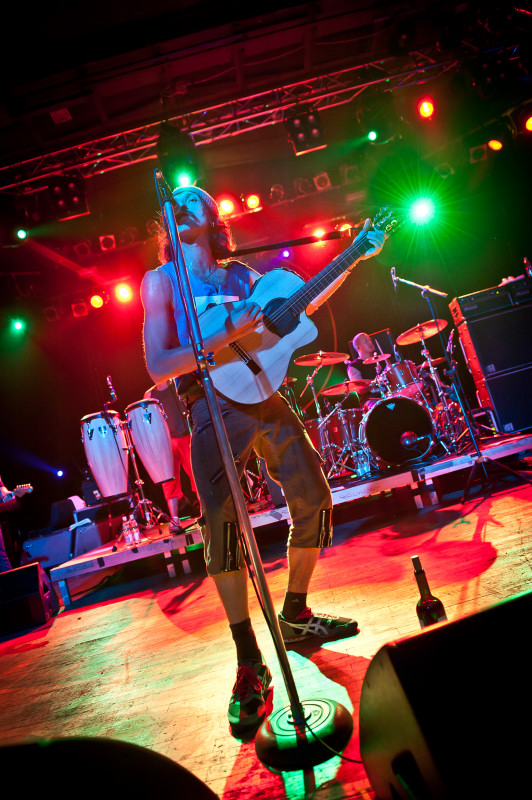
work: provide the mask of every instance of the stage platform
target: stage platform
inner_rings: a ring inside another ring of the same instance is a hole
[[[50,578],[58,586],[63,605],[68,606],[72,601],[68,583],[71,579],[156,555],[163,554],[170,577],[175,575],[174,557],[178,558],[185,573],[191,573],[188,558],[189,551],[202,547],[202,539],[199,527],[192,521],[185,529],[184,533],[170,535],[167,524],[159,525],[143,532],[142,542],[130,549],[116,539],[81,556],[72,559],[51,569]],[[363,478],[354,478],[348,475],[332,479],[330,483],[334,506],[350,503],[377,495],[385,495],[399,489],[408,489],[418,509],[441,502],[434,479],[462,470],[472,470],[478,458],[476,449],[471,447],[461,453],[451,455],[407,469],[398,469]],[[497,461],[532,450],[532,434],[490,438],[478,444],[482,459]],[[278,507],[249,508],[251,524],[254,530],[267,526],[290,520],[287,505]]]

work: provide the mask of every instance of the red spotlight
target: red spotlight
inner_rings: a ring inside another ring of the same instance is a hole
[[[103,298],[99,295],[92,295],[90,299],[90,303],[93,308],[97,309],[102,307],[104,303]]]
[[[243,201],[245,209],[249,211],[257,211],[262,208],[262,204],[259,195],[255,194],[252,194],[245,196]]]
[[[492,138],[487,142],[487,146],[493,151],[498,151],[502,149],[503,149],[503,142],[498,139]]]
[[[435,112],[435,108],[433,100],[429,97],[425,97],[418,102],[417,107],[418,115],[423,119],[432,119]]]
[[[126,284],[122,283],[123,284],[118,284],[115,288],[115,295],[118,300],[123,303],[128,302],[132,299],[133,295],[130,287]]]
[[[315,228],[312,234],[315,239],[319,241],[320,240],[326,235],[326,230],[322,227],[318,227],[316,228]]]
[[[229,216],[235,212],[235,203],[233,199],[228,196],[221,196],[217,201],[221,216]]]

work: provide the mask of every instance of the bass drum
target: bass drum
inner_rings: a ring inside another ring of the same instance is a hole
[[[100,413],[89,414],[81,419],[82,440],[88,465],[101,493],[104,498],[128,493],[128,455],[126,439],[118,412],[109,410],[106,414]]]
[[[174,479],[174,470],[171,437],[165,414],[161,403],[155,399],[147,399],[133,403],[126,407],[125,413],[131,434],[132,441],[139,456],[150,477],[155,484]]]
[[[362,445],[368,448],[381,464],[387,466],[400,466],[406,462],[419,459],[426,455],[434,442],[434,431],[431,416],[427,408],[414,400],[399,395],[383,399],[371,408],[364,417],[360,425],[359,438]]]

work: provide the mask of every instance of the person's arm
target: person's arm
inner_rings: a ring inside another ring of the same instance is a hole
[[[349,364],[347,368],[347,372],[349,380],[363,380],[361,372],[356,368],[350,364]]]
[[[305,314],[310,315],[316,311],[342,284],[358,262],[372,257],[380,252],[387,237],[384,231],[380,230],[373,230],[371,227],[372,224],[370,219],[366,219],[362,230],[356,238],[366,233],[373,247],[361,256],[343,273],[307,306]]]
[[[157,385],[167,379],[196,370],[197,366],[194,350],[191,344],[179,345],[173,313],[172,289],[168,277],[159,271],[151,271],[145,274],[141,286],[141,296],[144,308],[144,323],[143,334],[146,365],[151,377]],[[205,352],[218,352],[232,341],[257,327],[262,319],[262,311],[256,303],[246,300],[234,303],[228,319],[221,329],[205,338],[203,342]]]

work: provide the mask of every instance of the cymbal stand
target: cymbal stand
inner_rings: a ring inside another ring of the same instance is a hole
[[[463,417],[468,429],[471,442],[476,452],[476,456],[465,485],[462,502],[465,502],[477,471],[481,471],[480,476],[483,488],[489,482],[486,464],[494,464],[515,477],[532,485],[532,480],[497,460],[490,458],[482,453],[479,447],[474,429],[471,422],[471,412],[462,387],[459,380],[455,363],[451,359],[438,326],[437,319],[430,297],[430,293],[442,297],[448,297],[447,293],[432,288],[428,285],[424,286],[396,276],[394,269],[393,280],[416,287],[421,290],[421,296],[426,300],[437,329],[440,341],[448,366],[448,374],[451,380],[453,391],[462,411]]]
[[[429,351],[426,346],[426,340],[421,331],[420,334],[421,352],[427,363],[429,372],[433,381],[446,423],[446,428],[440,432],[439,440],[449,455],[451,451],[457,453],[457,441],[453,436],[453,426],[448,399],[444,392],[440,378],[432,363],[431,356]],[[450,449],[445,440],[446,436],[445,430],[449,431]]]

